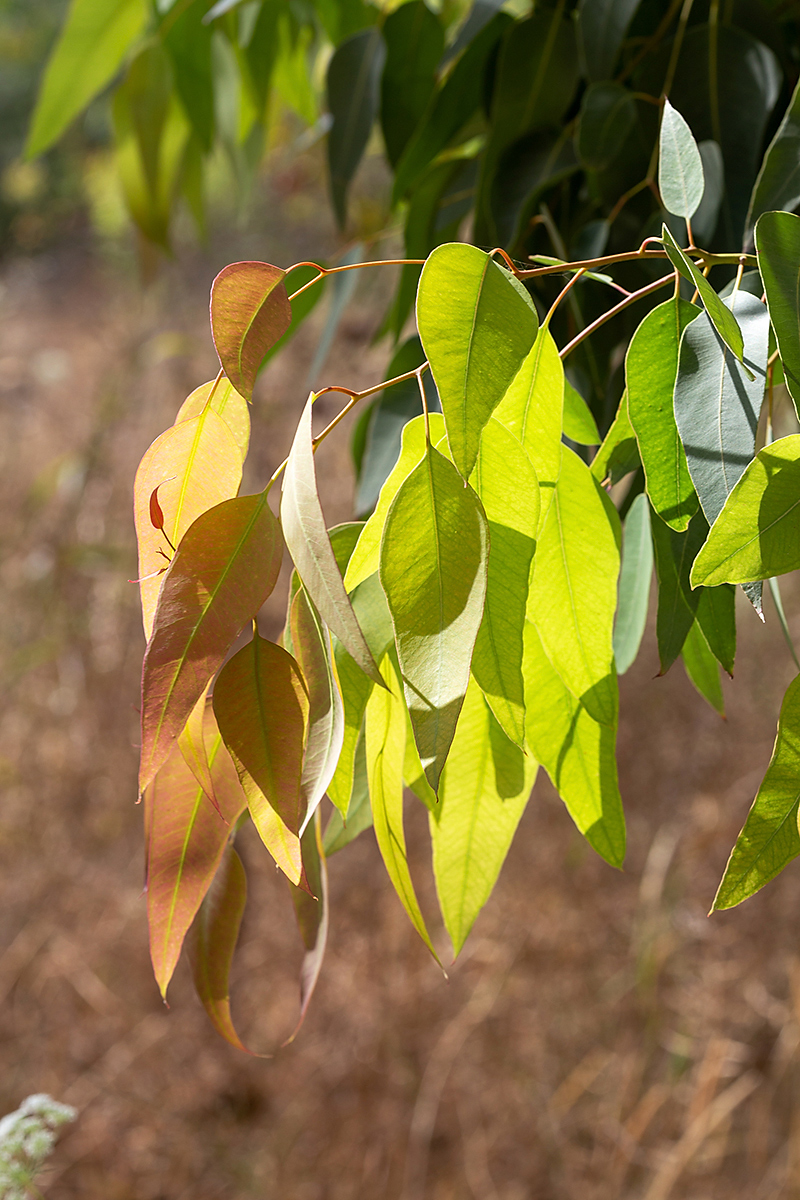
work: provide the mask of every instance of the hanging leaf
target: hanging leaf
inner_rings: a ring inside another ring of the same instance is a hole
[[[538,767],[532,756],[526,756],[506,738],[475,682],[471,680],[456,730],[452,752],[442,776],[439,807],[430,819],[434,874],[439,902],[446,928],[457,956],[478,915],[491,894],[507,854],[534,783]]]
[[[746,222],[746,237],[750,239],[754,226],[763,214],[774,210],[793,211],[800,205],[800,84],[798,82],[782,120],[764,156],[751,196]]]
[[[171,560],[173,548],[177,547],[187,530],[201,514],[236,495],[242,477],[242,456],[227,425],[215,412],[208,408],[199,416],[191,418],[165,431],[147,450],[137,470],[134,486],[134,515],[138,549],[139,584],[145,637],[150,639],[155,611],[165,572]],[[164,520],[161,530],[153,527],[149,502],[155,490]]]
[[[249,401],[260,365],[266,353],[286,333],[291,321],[291,310],[283,281],[286,273],[280,268],[261,262],[239,262],[225,266],[212,283],[210,309],[212,337],[221,364],[229,380],[240,394]]]
[[[143,791],[166,758],[208,682],[222,664],[230,646],[245,624],[254,617],[275,586],[282,559],[282,543],[279,526],[263,494],[232,499],[202,515],[187,532],[164,578],[152,634],[144,659],[142,690],[142,739],[140,787]]]
[[[205,4],[191,3],[175,9],[170,19],[162,28],[163,43],[172,61],[175,90],[190,121],[195,135],[205,154],[213,148],[215,130],[215,75],[212,57],[212,29],[203,22]]]
[[[733,588],[727,585],[700,588],[700,598],[696,612],[697,623],[711,652],[729,676],[733,676],[736,646],[735,592]]]
[[[684,531],[697,508],[698,503],[675,420],[673,398],[681,334],[689,322],[699,315],[700,310],[684,300],[673,298],[651,310],[637,328],[626,353],[625,368],[629,419],[635,432],[645,476],[647,492],[654,509],[661,519],[677,531]]]
[[[661,124],[659,144],[659,189],[666,210],[675,216],[690,219],[697,210],[702,198],[705,184],[701,157],[697,144],[687,123],[678,111],[665,98]]]
[[[678,371],[674,394],[675,419],[686,454],[688,466],[701,506],[710,525],[716,520],[728,495],[754,455],[756,430],[764,392],[768,349],[769,318],[765,305],[748,293],[738,292],[722,303],[734,309],[744,335],[744,370],[735,361],[706,313],[699,316],[685,328],[681,340]]]
[[[476,466],[470,481],[481,501],[488,521],[491,552],[489,559],[484,613],[475,644],[472,662],[472,672],[498,722],[510,740],[521,748],[525,743],[524,686],[522,673],[523,637],[530,576],[539,522],[539,487],[534,470],[519,441],[499,422],[491,418],[483,431]]]
[[[147,0],[73,0],[60,37],[48,61],[32,121],[25,152],[29,159],[41,154],[53,144],[73,120],[116,74],[127,52],[143,30],[148,16]]]
[[[546,653],[559,677],[594,720],[612,727],[616,719],[617,691],[612,648],[612,635],[620,561],[620,530],[618,516],[610,500],[575,453],[565,447],[555,495],[536,549],[536,561],[527,616],[534,621]]]
[[[535,470],[540,486],[540,530],[547,515],[561,467],[562,449],[562,417],[565,394],[564,369],[556,346],[547,326],[542,326],[533,345],[494,413],[495,418],[507,427],[522,444]]]
[[[582,100],[577,142],[577,149],[582,166],[587,170],[599,171],[606,167],[620,152],[637,119],[635,100],[630,90],[615,82],[596,82],[589,85]]]
[[[798,804],[800,793],[800,675],[789,686],[782,702],[775,745],[769,766],[744,826],[732,852],[713,904],[712,911],[733,907],[752,895],[772,879],[800,853],[800,836],[798,832]]]
[[[214,710],[222,736],[235,764],[256,829],[273,858],[293,884],[307,887],[303,869],[299,835],[304,809],[300,785],[309,709],[309,702],[302,676],[294,659],[283,649],[254,632],[254,638],[228,661],[218,676],[214,690]]]
[[[203,902],[192,930],[191,948],[195,989],[214,1027],[223,1038],[236,1048],[250,1053],[237,1034],[230,1013],[229,974],[246,902],[247,887],[244,866],[230,844],[210,890]]]
[[[329,63],[327,74],[327,102],[333,121],[328,139],[328,156],[332,199],[339,226],[345,228],[347,212],[347,191],[366,148],[379,105],[381,76],[386,58],[386,45],[378,28],[369,28],[355,33],[338,46]]]
[[[463,243],[451,243],[433,250],[422,271],[417,298],[417,320],[420,337],[439,392],[455,466],[467,479],[475,464],[482,430],[516,374],[536,337],[538,321],[528,294],[513,285],[509,273],[496,265],[485,252]]]
[[[713,238],[718,222],[725,189],[724,164],[721,150],[717,142],[711,138],[700,143],[698,147],[701,156],[704,181],[704,188],[701,201],[692,219],[692,227],[695,239],[698,244],[708,244]]]
[[[214,722],[214,732],[218,733],[210,704],[210,683],[194,706],[177,740],[177,747],[196,782],[221,816],[220,804],[216,796],[206,742],[206,724],[208,719]]]
[[[338,805],[333,811],[326,827],[323,842],[323,848],[327,857],[343,848],[373,824],[369,795],[366,762],[366,754],[364,733],[362,728],[356,749],[350,796],[346,809],[346,824]]]
[[[466,691],[474,645],[483,614],[487,581],[488,531],[482,507],[471,488],[465,486],[453,465],[430,446],[424,458],[401,485],[387,515],[381,547],[380,578],[392,617],[404,690],[423,769],[432,788],[436,791]]]
[[[326,527],[317,491],[312,438],[312,407],[315,396],[311,393],[299,421],[284,474],[281,507],[281,519],[285,541],[299,575],[323,621],[339,639],[364,672],[382,687],[382,680],[350,604],[334,554]]]
[[[717,660],[711,651],[700,627],[699,623],[695,620],[687,635],[681,653],[687,675],[696,689],[721,716],[725,717],[725,707],[720,678],[720,671]]]
[[[444,67],[470,45],[477,35],[502,7],[502,0],[474,0],[455,38],[448,47],[439,66]]]
[[[692,584],[745,583],[787,573],[800,568],[800,435],[792,435],[765,446],[747,468],[730,494],[692,568]]]
[[[399,683],[388,655],[382,660],[381,669],[386,681],[386,687],[373,689],[366,708],[366,754],[370,796],[376,839],[391,881],[414,927],[438,963],[439,961],[420,909],[408,867],[403,822],[403,767],[406,732],[406,718],[402,701],[399,696]]]
[[[641,0],[581,0],[578,10],[578,21],[579,41],[588,76],[591,81],[608,79],[612,76],[622,43],[630,23]]]
[[[596,454],[591,464],[591,473],[598,482],[616,484],[628,474],[638,468],[640,464],[639,448],[629,416],[627,393],[623,392],[615,418]]]
[[[176,747],[144,794],[147,835],[147,904],[151,959],[159,988],[164,998],[180,955],[184,939],[213,879],[232,831],[247,802],[230,758],[223,746],[210,708],[206,720],[205,749],[209,774],[209,784],[219,806],[216,812],[199,783]]]
[[[402,484],[424,457],[427,445],[424,418],[420,416],[409,421],[403,428],[400,455],[382,488],[374,511],[365,524],[347,567],[344,578],[347,591],[352,593],[358,585],[379,569],[380,547],[387,514],[393,500]],[[443,415],[430,413],[430,426],[431,444],[436,445],[445,434]]]
[[[246,458],[249,445],[250,431],[250,416],[246,400],[238,393],[228,379],[224,377],[208,382],[195,389],[184,402],[179,410],[175,420],[175,425],[202,415],[210,398],[210,407],[227,425],[234,440],[239,448],[242,460]]]
[[[783,367],[784,381],[795,403],[795,407],[800,411],[800,340],[798,336],[798,323],[800,319],[800,296],[797,291],[800,280],[800,217],[786,212],[768,212],[760,217],[755,234],[759,268],[763,282],[770,319],[775,333]]]
[[[743,362],[744,346],[742,330],[730,307],[726,305],[714,291],[711,285],[694,263],[680,248],[674,240],[667,226],[663,224],[662,229],[664,247],[673,266],[686,278],[690,280],[698,291],[705,307],[708,320],[712,323],[720,338],[739,361]]]
[[[386,44],[386,58],[381,80],[381,124],[388,158],[392,166],[396,166],[405,148],[420,122],[436,86],[436,72],[444,47],[444,30],[441,22],[422,0],[412,0],[389,14],[383,25],[383,37]]]
[[[651,525],[658,585],[657,635],[661,675],[665,674],[680,653],[688,633],[695,619],[701,595],[699,591],[693,591],[689,582],[689,573],[693,562],[708,533],[707,523],[701,511],[694,515],[685,533],[678,533],[660,520],[654,520]]]
[[[618,785],[615,751],[616,733],[616,712],[612,725],[600,725],[565,686],[545,652],[535,626],[529,620],[525,633],[526,724],[528,741],[538,761],[543,765],[577,827],[597,852],[613,866],[621,866],[625,855],[625,822]]]
[[[333,777],[342,747],[344,734],[344,712],[342,699],[334,676],[330,635],[301,585],[291,602],[290,621],[293,650],[305,682],[309,700],[308,733],[301,780],[301,792],[304,814],[300,831],[302,837]]]
[[[325,854],[321,844],[319,813],[308,826],[301,839],[301,845],[305,876],[309,886],[309,892],[290,884],[291,893],[300,932],[306,951],[301,968],[300,991],[300,1012],[298,1022],[284,1046],[290,1044],[300,1031],[319,977],[325,953],[329,923],[328,881]]]
[[[592,446],[599,446],[602,441],[594,418],[586,402],[577,390],[565,378],[564,385],[563,418],[564,433],[571,441],[581,445]]]
[[[613,631],[613,650],[618,675],[624,674],[634,662],[638,654],[646,623],[653,570],[653,549],[649,503],[646,495],[640,494],[633,500],[623,526],[618,608]]]

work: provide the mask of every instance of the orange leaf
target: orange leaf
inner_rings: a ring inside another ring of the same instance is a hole
[[[286,650],[263,638],[256,632],[253,639],[226,663],[215,684],[213,702],[220,730],[238,771],[254,824],[268,850],[292,883],[307,889],[298,834],[303,814],[301,776],[309,703],[304,683],[296,662]]]
[[[209,720],[213,722],[214,732],[218,733],[209,695],[210,683],[197,702],[191,712],[184,728],[177,739],[177,745],[188,767],[197,782],[220,814],[221,810],[214,791],[214,784],[206,744],[206,726]]]
[[[219,273],[212,284],[210,311],[212,337],[225,374],[240,394],[249,400],[262,358],[287,330],[291,322],[291,309],[283,281],[286,271],[266,263],[250,261],[231,264]]]
[[[236,495],[241,481],[242,457],[228,425],[211,409],[165,431],[147,450],[138,468],[134,488],[134,512],[139,551],[139,578],[145,636],[150,638],[156,605],[164,576],[156,573],[164,567],[186,531],[201,513]],[[158,503],[164,517],[163,532],[152,525],[150,503],[155,488],[159,490]]]
[[[246,802],[235,768],[223,744],[209,706],[206,722],[206,752],[220,813],[216,812],[177,748],[173,752],[145,793],[148,874],[147,903],[151,958],[157,982],[163,997],[178,961],[185,936],[213,879],[227,842]]]
[[[143,791],[169,755],[197,701],[224,660],[229,647],[248,620],[254,617],[275,585],[280,568],[283,545],[279,525],[269,507],[265,493],[228,500],[200,516],[185,535],[164,577],[151,638],[144,657],[142,689],[142,744],[139,786]]]
[[[211,401],[210,406],[227,425],[240,450],[242,460],[246,459],[250,435],[250,417],[247,402],[235,389],[226,377],[207,382],[196,389],[185,400],[176,417],[174,425],[202,414],[210,397]]]

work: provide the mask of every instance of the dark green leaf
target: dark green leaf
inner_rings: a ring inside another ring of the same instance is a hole
[[[645,495],[641,494],[632,502],[623,527],[618,609],[613,632],[613,647],[617,674],[625,674],[637,656],[646,624],[653,568],[653,549],[650,516],[650,506]]]
[[[686,638],[681,653],[687,675],[697,690],[720,715],[725,717],[725,708],[717,659],[711,651],[700,627],[696,620],[692,625]]]
[[[729,675],[733,675],[736,647],[735,593],[733,587],[724,584],[716,587],[703,587],[700,591],[700,600],[696,611],[697,621],[711,652]]]
[[[390,14],[383,24],[383,36],[386,43],[386,59],[381,81],[381,121],[387,155],[392,166],[396,165],[425,111],[436,85],[436,70],[444,48],[444,30],[439,19],[422,0],[411,0]]]
[[[347,191],[365,150],[378,109],[380,81],[386,55],[386,46],[378,29],[370,28],[354,34],[338,46],[328,66],[327,79],[327,102],[333,121],[328,140],[328,157],[333,205],[340,227],[345,227],[347,212]]]
[[[203,22],[206,5],[203,0],[194,0],[166,20],[167,31],[163,38],[164,45],[172,61],[176,89],[198,141],[206,154],[212,149],[215,130],[215,82],[212,64],[212,28]]]
[[[632,93],[621,85],[613,82],[599,82],[590,84],[583,97],[577,141],[578,155],[584,168],[588,170],[601,170],[611,162],[620,151],[625,140],[636,122],[636,105]]]
[[[660,663],[660,674],[664,675],[680,653],[690,628],[694,622],[700,600],[700,592],[692,590],[689,581],[691,566],[709,530],[703,512],[697,512],[685,532],[677,532],[659,519],[652,521],[652,533],[659,590],[658,594],[657,635]]]
[[[786,212],[768,212],[761,216],[756,227],[755,235],[759,266],[769,312],[783,366],[784,380],[795,403],[795,407],[800,411],[800,338],[797,331],[800,318],[800,217]]]
[[[692,228],[696,242],[701,245],[710,243],[716,229],[725,186],[724,165],[719,145],[712,138],[699,143],[699,149],[702,162],[704,181],[704,188],[701,201],[692,219]]]
[[[579,165],[568,126],[557,134],[550,131],[527,134],[506,148],[499,159],[491,185],[488,201],[494,240],[516,253],[528,230],[531,217],[536,213],[545,194],[578,170]]]
[[[662,229],[664,245],[668,256],[673,265],[683,276],[691,281],[697,289],[705,307],[707,315],[720,337],[739,361],[743,361],[743,335],[738,323],[732,312],[717,295],[708,281],[695,264],[676,243],[667,226],[663,225]]]
[[[779,127],[765,154],[752,192],[746,225],[746,233],[749,238],[756,223],[762,214],[775,210],[792,211],[800,205],[800,83],[798,83]]]
[[[588,76],[591,81],[609,79],[613,73],[621,45],[631,21],[641,0],[581,0],[578,11],[578,26],[581,49]]]

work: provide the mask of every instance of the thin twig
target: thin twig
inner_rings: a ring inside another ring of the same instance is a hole
[[[286,270],[287,275],[294,269],[304,266],[311,267],[319,271],[319,275],[302,286],[288,297],[290,302],[296,298],[309,288],[327,276],[351,270],[356,270],[374,266],[407,265],[424,265],[427,259],[390,259],[386,260],[373,260],[365,262],[339,265],[335,267],[327,268],[310,261],[297,262]]]
[[[574,273],[566,285],[555,299],[543,322],[543,327],[548,327],[552,317],[560,304],[580,278],[585,274],[585,268],[581,268]]]
[[[673,280],[675,274],[671,272],[665,276],[631,294],[598,318],[572,339],[559,353],[562,360],[570,353],[586,338],[607,321],[639,299],[644,297]]]

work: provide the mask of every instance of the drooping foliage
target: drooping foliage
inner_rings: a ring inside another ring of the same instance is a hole
[[[238,163],[256,164],[275,95],[309,121],[317,119],[314,62],[332,47],[324,96],[333,211],[345,230],[357,167],[379,125],[407,253],[380,332],[395,342],[386,382],[350,397],[327,429],[314,431],[315,395],[294,398],[298,422],[290,454],[256,495],[238,495],[249,438],[248,404],[259,368],[291,336],[328,279],[335,312],[355,271],[371,266],[353,246],[336,268],[242,263],[225,268],[211,288],[211,326],[221,372],[194,392],[143,458],[134,487],[144,623],[141,786],[145,797],[152,961],[163,994],[187,939],[200,997],[220,1033],[242,1047],[231,1017],[228,976],[246,898],[245,871],[232,843],[248,818],[289,883],[303,941],[302,1014],[320,971],[328,927],[326,860],[371,827],[400,903],[435,958],[444,959],[444,938],[420,902],[406,849],[403,793],[427,808],[440,919],[457,954],[493,888],[541,766],[581,834],[614,867],[625,860],[625,821],[614,750],[620,718],[618,679],[638,657],[655,577],[655,632],[662,675],[681,657],[688,678],[716,712],[725,713],[720,672],[733,674],[738,596],[760,614],[767,581],[786,630],[775,576],[800,568],[800,434],[773,439],[775,395],[800,398],[800,228],[797,156],[796,25],[789,5],[554,2],[512,15],[481,0],[467,13],[412,0],[387,14],[360,0],[327,0],[290,10],[272,0],[154,5],[76,0],[45,79],[30,148],[41,151],[123,63],[114,99],[120,168],[133,214],[147,236],[163,243],[178,195],[199,206],[202,162],[220,140]],[[783,700],[775,752],[717,894],[718,909],[743,901],[798,855],[799,723],[796,679]],[[317,487],[315,455],[354,406],[358,521],[328,529]],[[259,609],[276,584],[284,548],[294,564],[280,646],[258,631]],[[78,44],[88,66],[79,87],[70,77]]]

